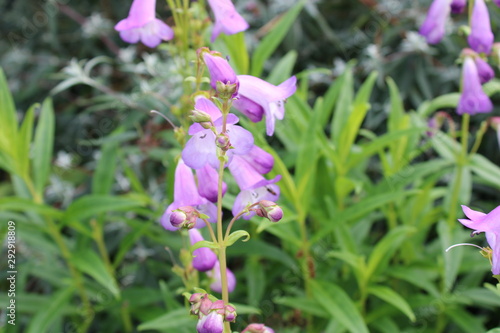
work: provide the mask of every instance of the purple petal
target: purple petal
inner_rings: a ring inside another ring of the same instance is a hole
[[[217,202],[218,192],[218,172],[207,164],[201,168],[196,170],[196,172],[198,179],[198,190],[199,194],[207,199],[212,202]],[[227,186],[223,181],[222,186],[222,194],[224,195],[227,189]]]
[[[479,232],[483,232],[500,233],[500,224],[497,222],[500,221],[500,205],[493,210],[489,213],[483,216],[478,217],[477,212],[471,214],[477,219],[473,220],[461,219],[459,220],[462,224],[471,229],[475,230]],[[472,212],[468,212],[469,214]]]
[[[462,13],[466,5],[467,1],[468,0],[453,0],[450,6],[451,6],[451,12],[455,14],[457,14]]]
[[[213,290],[220,293],[222,292],[221,276],[220,271],[220,266],[219,261],[217,261],[213,268],[213,270],[206,274],[208,275],[214,280],[210,287]],[[236,279],[234,275],[229,268],[226,269],[227,273],[227,276],[228,292],[233,292],[236,286]]]
[[[445,25],[451,11],[450,0],[434,0],[429,9],[426,18],[424,22],[420,28],[419,33],[424,36],[429,44],[436,44],[440,42],[444,36],[445,32]]]
[[[252,133],[238,125],[228,125],[226,132],[230,139],[231,145],[235,148],[229,150],[227,154],[233,154],[240,155],[248,153],[252,148],[254,144],[254,139]]]
[[[214,133],[210,130],[204,130],[195,134],[189,139],[184,148],[182,152],[182,157],[186,164],[194,169],[199,169],[203,167],[208,162],[212,167],[217,168],[219,163],[216,154],[216,150],[215,137]]]
[[[216,311],[212,311],[206,316],[202,316],[198,322],[196,327],[198,333],[222,333],[224,329],[223,316]]]
[[[248,29],[249,25],[237,11],[231,1],[232,0],[207,0],[214,13],[215,19],[215,23],[212,34],[211,38],[211,42],[214,42],[218,35],[222,32],[228,35],[234,34]]]
[[[257,122],[261,121],[264,114],[264,110],[262,106],[253,101],[246,97],[239,95],[238,98],[233,101],[233,106],[242,113],[246,116],[253,122]]]
[[[140,28],[132,28],[132,29],[120,31],[119,34],[123,41],[133,44],[138,42],[139,41],[141,36],[140,32]]]
[[[210,83],[213,89],[216,89],[217,80],[225,84],[239,84],[238,79],[234,71],[227,60],[218,55],[214,55],[209,52],[203,52],[203,58],[210,74]]]
[[[494,71],[490,65],[480,57],[476,57],[474,60],[477,68],[478,74],[480,78],[480,82],[484,84],[485,83],[489,81],[495,76]]]
[[[193,251],[193,258],[192,263],[194,268],[199,271],[205,272],[211,270],[214,266],[217,260],[217,256],[215,254],[211,249],[206,247],[202,247]],[[203,241],[204,239],[201,234],[197,229],[189,229],[189,234],[191,245],[193,245],[200,241]]]
[[[249,164],[246,160],[239,156],[234,156],[231,162],[228,166],[229,169],[236,182],[241,190],[249,189],[254,187],[254,185],[259,183],[263,179],[265,179],[258,171]]]
[[[489,98],[484,92],[481,85],[479,75],[474,61],[470,57],[466,57],[463,65],[462,84],[462,92],[457,109],[457,113],[460,114],[467,113],[473,115],[477,113],[484,113],[491,112],[493,108],[493,104]]]
[[[241,212],[249,205],[256,203],[262,200],[267,200],[275,202],[278,200],[280,193],[280,187],[273,183],[278,182],[281,177],[282,176],[278,176],[271,180],[262,179],[261,181],[256,183],[253,187],[249,189],[243,190],[238,194],[233,205],[232,212],[234,217]],[[245,214],[242,218],[249,220],[256,212],[250,212],[249,214]]]
[[[461,205],[463,211],[467,218],[473,221],[479,220],[483,218],[487,214],[477,211],[475,211],[464,205]]]
[[[274,159],[272,155],[268,153],[259,147],[254,145],[248,153],[241,156],[244,159],[258,172],[261,174],[265,174],[271,171],[273,167],[274,163]]]
[[[494,36],[491,30],[491,26],[490,21],[488,10],[484,0],[475,0],[472,14],[471,19],[471,32],[468,38],[469,44],[473,50],[479,53],[490,53],[493,44]]]

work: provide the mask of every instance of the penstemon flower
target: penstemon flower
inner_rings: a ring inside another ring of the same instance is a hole
[[[474,59],[480,79],[481,83],[485,83],[489,81],[495,76],[494,71],[488,63],[478,56],[477,55]]]
[[[210,84],[214,90],[221,94],[220,88],[220,84],[218,87],[217,83],[225,85],[229,88],[233,88],[231,92],[232,92],[231,97],[235,97],[238,91],[239,83],[238,79],[234,71],[227,60],[219,53],[214,51],[209,51],[207,48],[203,48],[198,51],[202,56],[210,75]]]
[[[253,324],[249,324],[241,333],[274,333],[274,330],[264,325],[265,324],[251,323]]]
[[[420,28],[419,33],[424,36],[429,44],[436,44],[440,42],[444,36],[445,32],[445,26],[451,10],[451,0],[434,0],[429,9],[428,13],[424,22]]]
[[[220,270],[220,264],[217,260],[212,270],[207,272],[207,275],[213,279],[213,281],[210,286],[211,289],[217,292],[222,293],[221,275]],[[226,271],[228,292],[233,292],[236,286],[236,278],[234,274],[228,269]]]
[[[467,1],[465,0],[452,0],[451,7],[451,12],[455,14],[457,14],[462,13],[466,5]]]
[[[215,24],[212,31],[211,42],[214,42],[215,40],[221,32],[228,35],[236,34],[236,33],[247,30],[249,26],[242,16],[237,12],[231,0],[207,0],[214,13],[215,19]]]
[[[147,46],[153,48],[159,45],[162,40],[167,41],[172,39],[174,35],[174,31],[165,23],[155,17],[155,12],[156,0],[134,0],[130,9],[128,17],[122,20],[115,25],[115,30],[119,31],[121,37],[125,42],[132,43],[136,43],[140,41]]]
[[[233,106],[239,111],[246,115],[251,121],[256,122],[260,121],[265,114],[266,118],[266,132],[269,136],[273,135],[275,126],[275,119],[283,120],[285,110],[284,105],[285,100],[295,93],[296,89],[296,77],[292,76],[281,84],[276,86],[256,77],[245,75],[239,75],[238,78],[240,84],[238,98],[234,101]]]
[[[489,54],[494,40],[494,36],[491,29],[489,14],[487,7],[484,0],[475,0],[472,14],[471,19],[471,32],[468,38],[468,42],[471,48],[475,51],[479,53],[483,52],[484,53]]]
[[[216,206],[205,198],[200,195],[197,189],[193,173],[191,169],[181,159],[176,167],[174,183],[174,200],[167,208],[161,218],[161,223],[164,228],[170,231],[176,231],[178,228],[172,225],[171,220],[172,212],[180,207],[191,206],[195,207],[199,212],[209,216],[208,221],[214,223],[217,213]],[[205,222],[198,217],[195,223],[195,228],[201,228],[205,226]]]
[[[202,247],[193,251],[193,255],[194,257],[192,263],[193,267],[197,270],[203,272],[209,271],[213,268],[217,261],[217,257],[211,249],[206,247]],[[199,230],[195,229],[189,229],[189,235],[191,246],[199,242],[204,240],[204,239]]]
[[[492,255],[491,259],[493,275],[500,275],[500,206],[497,207],[489,213],[487,214],[473,210],[466,206],[462,205],[463,212],[467,217],[469,219],[459,219],[460,223],[469,228],[474,230],[473,234],[477,234],[485,231],[486,238],[492,250]]]
[[[473,59],[467,56],[464,60],[462,78],[462,92],[457,109],[457,114],[462,114],[467,113],[473,115],[477,113],[487,113],[492,111],[493,107],[492,103],[488,96],[484,92],[481,85],[480,79],[476,65]]]

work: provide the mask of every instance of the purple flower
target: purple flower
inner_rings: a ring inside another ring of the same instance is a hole
[[[481,58],[480,57],[476,57],[474,58],[480,80],[481,83],[485,83],[491,80],[495,75],[494,71],[488,63]]]
[[[477,113],[489,113],[493,108],[492,102],[484,92],[481,85],[479,75],[474,61],[470,57],[466,57],[463,64],[462,83],[462,92],[457,109],[457,113],[460,114],[467,113],[473,115]]]
[[[211,311],[208,315],[204,316],[203,314],[199,320],[196,327],[198,333],[222,333],[224,329],[224,318],[222,314],[220,314],[216,311]]]
[[[198,190],[199,194],[207,199],[212,202],[217,202],[218,192],[218,172],[213,168],[207,164],[201,168],[196,170],[196,173],[198,181]],[[227,189],[227,185],[224,181],[222,184],[222,195],[224,195]]]
[[[234,203],[232,211],[233,215],[235,216],[245,209],[249,205],[256,203],[262,200],[267,200],[275,202],[279,197],[280,191],[279,187],[275,184],[282,177],[278,175],[278,176],[271,180],[266,179],[258,172],[245,160],[239,156],[235,156],[232,161],[228,166],[231,173],[242,191],[237,196]],[[249,219],[256,214],[252,211],[245,215],[244,214],[244,219]]]
[[[500,7],[500,0],[492,0],[493,3]]]
[[[174,31],[166,24],[162,21],[155,18],[155,10],[156,0],[134,0],[130,9],[128,17],[122,20],[115,25],[115,30],[120,31],[120,36],[125,42],[132,43],[136,43],[140,40],[145,45],[151,48],[153,48],[160,44],[162,40],[168,41],[172,39],[174,35]]]
[[[213,281],[210,287],[213,290],[220,293],[222,292],[222,287],[220,269],[220,264],[218,260],[211,271],[207,272],[207,275],[213,279]],[[228,292],[233,292],[236,286],[236,279],[233,273],[227,268],[226,267],[228,290]]]
[[[202,247],[193,251],[193,258],[192,263],[194,268],[199,271],[204,272],[211,270],[214,266],[217,260],[217,256],[215,254],[211,249],[206,247]],[[199,230],[195,229],[191,229],[187,232],[189,232],[190,241],[191,245],[193,245],[200,241],[203,241],[204,239]]]
[[[271,136],[274,132],[275,124],[275,118],[280,120],[283,119],[285,110],[284,105],[285,100],[295,93],[296,89],[296,77],[293,76],[277,86],[255,77],[247,75],[239,75],[238,79],[240,83],[238,99],[233,102],[233,106],[248,117],[252,122],[259,122],[264,114],[266,117],[266,129],[267,135]]]
[[[500,206],[497,207],[488,214],[472,210],[466,206],[462,205],[463,212],[467,217],[469,219],[459,219],[460,223],[469,228],[474,230],[474,234],[482,232],[485,232],[488,243],[492,250],[492,271],[493,275],[500,275]]]
[[[259,147],[254,145],[250,151],[246,154],[240,156],[245,160],[260,174],[265,174],[271,171],[273,167],[274,163],[274,159],[272,155],[268,153]]]
[[[238,91],[239,83],[238,79],[234,71],[227,60],[221,56],[218,52],[213,52],[201,50],[204,62],[207,66],[210,76],[210,84],[214,90],[217,90],[217,82],[220,82],[226,85],[234,84],[236,85],[233,98]]]
[[[466,5],[467,1],[468,0],[452,0],[451,7],[451,12],[455,14],[457,14],[462,13]]]
[[[237,12],[234,6],[230,0],[207,0],[214,13],[215,19],[215,24],[213,29],[211,38],[211,42],[214,42],[218,35],[222,32],[228,35],[235,34],[242,31],[245,31],[249,26],[242,16]]]
[[[274,333],[274,330],[268,327],[263,324],[255,323],[253,323],[249,325],[240,333]]]
[[[171,224],[170,219],[171,212],[179,207],[192,206],[201,213],[208,215],[209,217],[208,221],[213,223],[216,221],[217,209],[215,205],[200,195],[196,187],[194,176],[191,170],[181,159],[176,167],[174,185],[174,201],[167,208],[161,218],[161,223],[164,228],[170,231],[179,230]],[[195,228],[201,228],[205,226],[205,222],[199,218],[198,218],[195,224]]]
[[[208,164],[215,169],[219,169],[219,160],[217,156],[217,152],[216,137],[212,130],[203,128],[198,124],[193,124],[187,133],[193,136],[188,141],[182,153],[182,158],[188,166],[194,169],[199,169]],[[229,136],[231,145],[235,149],[229,149],[226,153],[229,163],[234,155],[240,155],[248,153],[253,146],[254,142],[252,134],[248,131],[239,126],[235,125],[239,119],[234,114],[228,114],[227,119],[226,134]],[[217,109],[213,103],[205,97],[201,97],[196,100],[195,108],[209,113],[214,111],[213,108]],[[222,131],[222,116],[213,122],[218,133]]]
[[[445,25],[450,13],[451,8],[450,4],[452,0],[434,0],[429,9],[428,13],[424,22],[420,28],[419,33],[424,36],[429,44],[436,44],[440,42],[444,36],[445,32]]]
[[[490,53],[494,38],[491,28],[490,20],[488,10],[484,0],[475,0],[472,14],[471,19],[471,32],[468,38],[468,42],[473,50],[479,53],[483,52],[488,54]]]

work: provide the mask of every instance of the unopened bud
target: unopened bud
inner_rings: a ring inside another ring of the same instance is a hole
[[[216,145],[221,149],[224,151],[230,150],[231,146],[230,140],[228,135],[224,133],[221,133],[217,135],[216,140]]]
[[[207,123],[205,122],[211,123],[212,120],[210,115],[207,113],[203,111],[194,109],[194,110],[191,111],[191,115],[189,117],[193,122],[198,123]]]
[[[249,325],[240,333],[274,333],[274,330],[268,327],[263,324],[254,323]]]
[[[263,217],[267,218],[272,222],[277,222],[282,219],[283,215],[283,212],[280,206],[273,202],[268,200],[263,200],[259,202],[259,206],[255,211],[257,215]]]
[[[193,294],[192,294],[189,300],[189,301],[192,305],[190,310],[191,314],[196,315],[198,315],[201,304],[204,298],[208,298],[208,296],[207,294],[199,293],[195,293]]]
[[[191,206],[183,206],[173,211],[170,217],[170,221],[173,226],[178,228],[182,228],[191,229],[194,227],[199,216],[199,212]]]
[[[185,223],[187,219],[187,215],[182,211],[178,210],[175,211],[174,210],[170,216],[170,222],[174,227],[179,228]]]
[[[236,83],[228,83],[226,84],[220,81],[216,81],[216,90],[219,97],[223,100],[228,100],[237,94],[238,88],[238,84]]]
[[[233,306],[229,305],[226,305],[224,308],[224,315],[225,321],[230,322],[234,322],[236,318],[237,315],[236,310]]]

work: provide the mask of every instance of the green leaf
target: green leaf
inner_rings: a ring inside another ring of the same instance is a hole
[[[479,177],[485,181],[493,186],[500,188],[500,168],[496,165],[483,156],[478,154],[474,154],[470,159],[470,167],[473,172]]]
[[[31,200],[22,198],[14,197],[8,197],[4,198],[0,198],[0,211],[12,211],[29,212],[33,212],[52,217],[58,219],[64,216],[62,212],[50,206],[43,204],[39,204],[35,203]]]
[[[116,299],[120,299],[120,291],[114,277],[110,273],[103,261],[95,252],[90,249],[85,250],[81,250],[74,254],[73,254],[71,259],[76,268],[82,272],[87,274],[108,290]]]
[[[140,197],[124,196],[93,195],[87,195],[76,200],[68,207],[64,215],[64,220],[68,221],[75,220],[85,220],[95,215],[102,213],[118,211],[125,211],[130,210],[133,208],[145,206],[145,199]]]
[[[34,115],[35,110],[41,106],[38,104],[33,104],[27,112],[25,116],[19,132],[19,142],[17,146],[18,150],[17,155],[17,159],[19,171],[20,176],[25,179],[29,178],[29,165],[30,147],[32,140],[33,135]]]
[[[117,165],[119,141],[115,140],[111,140],[105,142],[102,147],[101,156],[97,164],[95,172],[92,179],[92,190],[93,194],[109,194],[113,185],[116,167]],[[109,137],[114,137],[124,132],[123,128],[119,128],[112,133]]]
[[[369,332],[363,318],[353,300],[348,296],[344,290],[335,284],[316,280],[310,281],[312,294],[314,299],[323,306],[324,310],[329,313],[331,317],[336,319],[351,332],[358,333]]]
[[[12,156],[17,144],[17,118],[15,106],[7,82],[7,80],[2,69],[0,67],[0,139],[0,150],[5,152]]]
[[[35,191],[41,196],[43,195],[44,187],[48,179],[50,173],[51,161],[53,153],[54,136],[55,128],[55,121],[52,100],[49,98],[43,102],[39,120],[38,123],[35,134],[34,148],[33,153],[33,169],[34,177],[33,175]]]
[[[202,240],[204,241],[199,241],[194,244],[190,247],[191,252],[192,252],[200,248],[205,248],[203,247],[214,249],[219,249],[219,245],[211,241],[210,241]]]
[[[295,22],[306,1],[305,0],[301,0],[285,14],[281,18],[273,27],[270,31],[257,46],[252,57],[251,68],[251,75],[258,77],[261,75],[264,65],[267,60],[273,53],[284,38],[291,27]]]
[[[236,242],[239,239],[243,237],[245,237],[246,238],[241,241],[245,242],[248,241],[250,239],[250,235],[247,231],[243,230],[239,230],[232,232],[225,240],[226,246],[230,246]]]
[[[481,321],[481,319],[475,315],[469,313],[458,307],[446,307],[444,311],[449,318],[458,326],[465,332],[485,332],[485,328]]]
[[[51,326],[56,320],[60,319],[62,313],[68,305],[74,292],[74,287],[68,287],[53,294],[49,301],[43,305],[31,320],[29,325],[25,332],[28,333],[39,333],[50,332]]]
[[[392,305],[398,309],[402,312],[413,322],[415,323],[416,317],[413,311],[410,306],[404,298],[399,294],[393,290],[388,287],[384,286],[371,286],[367,289],[369,293]]]
[[[353,96],[354,92],[352,67],[348,66],[344,74],[343,83],[336,105],[334,112],[332,121],[330,126],[332,139],[335,147],[339,147],[340,143],[340,137],[343,129],[346,125],[352,110],[353,106]]]
[[[329,312],[325,310],[321,304],[317,300],[310,299],[303,297],[280,297],[273,299],[273,303],[284,305],[292,308],[293,309],[297,309],[309,314],[320,317],[325,318],[330,318]]]
[[[273,68],[266,80],[270,83],[277,85],[289,78],[292,72],[296,62],[298,54],[296,50],[290,50],[285,56],[281,58],[278,62]]]
[[[155,330],[166,331],[168,328],[168,332],[179,332],[180,329],[185,328],[191,328],[190,332],[195,330],[196,321],[194,316],[190,316],[185,308],[181,308],[169,312],[161,316],[150,321],[145,322],[138,326],[138,331],[151,330]]]
[[[245,36],[244,32],[240,32],[232,35],[221,34],[218,38],[215,43],[216,47],[214,49],[218,50],[224,55],[228,54],[231,63],[237,74],[247,74],[249,69],[249,57],[247,47],[245,41]]]
[[[400,226],[393,229],[385,235],[383,239],[376,244],[370,255],[367,265],[367,269],[365,275],[366,280],[370,280],[372,278],[378,273],[384,271],[393,255],[402,243],[408,236],[412,232],[416,231],[414,227]]]

